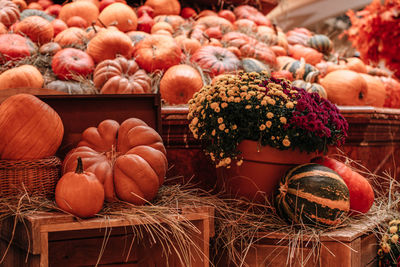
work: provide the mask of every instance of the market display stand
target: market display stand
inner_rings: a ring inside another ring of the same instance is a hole
[[[3,221],[0,227],[1,233],[0,251],[4,252],[9,244],[11,245],[1,266],[9,267],[27,266],[31,267],[36,266],[44,267],[49,266],[97,266],[168,266],[182,266],[179,259],[180,255],[171,249],[170,255],[165,256],[161,242],[151,243],[153,236],[145,233],[140,242],[132,229],[144,225],[138,221],[115,217],[109,218],[96,218],[78,221],[72,216],[54,212],[33,212],[17,223],[13,239],[10,243],[14,221],[14,217]],[[182,213],[176,216],[177,221],[189,220],[199,231],[189,231],[188,233],[194,242],[191,248],[191,267],[209,267],[209,240],[213,233],[213,208],[209,207],[182,208]]]

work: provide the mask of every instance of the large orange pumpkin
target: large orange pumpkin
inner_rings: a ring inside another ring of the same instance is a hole
[[[76,1],[63,5],[59,13],[59,19],[64,20],[62,21],[67,22],[69,18],[73,17],[74,16],[79,16],[86,20],[87,24],[90,25],[96,21],[99,14],[99,10],[97,6],[93,3],[88,1]]]
[[[153,199],[157,193],[159,186],[163,183],[167,168],[166,151],[161,138],[157,132],[140,119],[130,118],[120,124],[113,120],[107,120],[103,121],[96,127],[90,127],[83,132],[82,138],[77,147],[68,153],[63,163],[63,173],[71,171],[75,169],[77,164],[77,158],[81,157],[87,172],[93,172],[104,186],[106,200],[113,201],[117,198],[134,204],[141,205]]]
[[[102,10],[98,17],[98,25],[113,26],[117,27],[120,31],[124,32],[133,31],[137,29],[138,23],[138,19],[135,13],[132,8],[125,4],[121,3],[113,3]]]
[[[93,81],[95,86],[104,94],[121,94],[144,93],[151,93],[151,79],[144,70],[139,68],[138,64],[133,60],[128,60],[123,57],[118,57],[113,60],[104,60],[97,65],[93,75]]]
[[[179,15],[181,10],[181,6],[178,0],[147,0],[144,5],[150,6],[154,11],[154,16],[163,15]]]
[[[8,70],[0,74],[0,90],[4,89],[15,88],[40,88],[43,86],[44,80],[43,76],[37,68],[31,65],[21,65],[21,66],[14,68]]]
[[[33,159],[38,159],[48,157],[54,155],[61,143],[64,132],[64,128],[60,117],[51,107],[33,95],[27,94],[16,94],[5,99],[0,106],[0,141],[0,158],[10,160]]]

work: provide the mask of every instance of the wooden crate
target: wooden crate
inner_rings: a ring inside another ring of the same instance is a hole
[[[305,235],[301,237],[295,246],[289,244],[287,233],[264,232],[258,234],[258,242],[251,246],[245,259],[246,266],[253,267],[277,266],[312,267],[369,267],[378,266],[377,251],[379,246],[377,237],[373,231],[378,222],[384,222],[380,217],[367,223],[361,223],[325,233],[320,236],[320,243],[315,242],[311,242],[312,238]],[[223,266],[236,266],[224,256]],[[288,257],[289,253],[294,253],[291,259]]]
[[[149,266],[167,266],[167,262],[174,267],[182,266],[179,260],[180,254],[172,251],[170,255],[166,256],[160,242],[150,242],[152,237],[146,234],[140,243],[136,241],[133,229],[144,225],[136,221],[113,217],[109,219],[97,218],[77,221],[73,216],[52,212],[36,212],[31,215],[26,216],[23,221],[16,225],[14,238],[10,244],[14,218],[5,219],[1,226],[0,259],[6,250],[7,246],[11,245],[1,266],[9,267],[28,266],[96,266]],[[190,238],[196,243],[191,248],[191,267],[204,267],[209,266],[209,239],[213,234],[213,209],[209,207],[183,208],[182,213],[176,216],[176,220],[189,220],[199,231],[189,231]]]

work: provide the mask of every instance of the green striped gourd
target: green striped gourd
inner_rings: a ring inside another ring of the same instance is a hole
[[[321,34],[318,34],[313,36],[308,39],[308,46],[317,50],[322,53],[324,53],[326,54],[331,52],[333,47],[332,40],[331,42],[330,38],[325,35]]]
[[[308,164],[299,165],[289,170],[281,180],[278,194],[276,197],[276,206],[278,214],[283,218],[296,224],[301,224],[319,227],[329,227],[338,225],[342,222],[350,207],[350,202],[349,191],[343,179],[334,171],[327,167],[313,163],[306,163]]]
[[[269,66],[258,60],[253,58],[243,58],[241,61],[243,70],[248,73],[253,72],[262,73],[260,72],[265,71],[270,75],[271,71],[269,67]]]
[[[313,93],[318,93],[321,98],[328,99],[326,90],[325,90],[323,86],[317,83],[312,83],[301,80],[296,80],[292,82],[292,86],[299,88],[302,88],[308,92]]]
[[[313,76],[315,74],[314,73],[318,71],[315,67],[307,63],[306,64],[303,58],[300,60],[296,60],[288,62],[282,66],[281,70],[286,70],[292,73],[294,80],[299,80],[297,79],[305,80],[308,78],[307,77],[311,72]]]

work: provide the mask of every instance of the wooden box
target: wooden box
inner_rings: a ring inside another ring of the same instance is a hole
[[[14,238],[12,238],[14,219],[10,218],[2,222],[1,229],[0,251],[2,257],[10,243],[11,245],[1,265],[6,267],[33,266],[43,267],[48,266],[147,266],[172,266],[177,267],[182,266],[179,260],[181,256],[177,243],[178,252],[172,250],[170,255],[166,256],[160,241],[150,242],[154,237],[145,233],[141,242],[137,242],[138,236],[134,234],[137,227],[145,227],[147,226],[136,221],[113,217],[108,219],[96,218],[78,221],[69,215],[52,212],[35,212],[24,217],[23,221],[16,224]],[[193,241],[190,254],[191,266],[196,267],[209,267],[209,239],[213,234],[213,209],[209,207],[182,208],[182,214],[176,216],[176,220],[188,220],[199,230],[187,232]],[[172,235],[170,241],[175,242]]]
[[[377,218],[376,222],[372,222],[365,224],[358,224],[325,233],[320,236],[320,242],[313,242],[311,237],[306,235],[299,236],[296,244],[290,243],[288,237],[288,233],[279,233],[269,232],[259,233],[257,240],[259,241],[250,247],[244,260],[245,266],[252,267],[279,266],[308,267],[371,267],[378,266],[377,253],[379,242],[373,231],[377,224],[381,220]],[[222,266],[236,266],[225,257],[225,261],[221,261]]]

